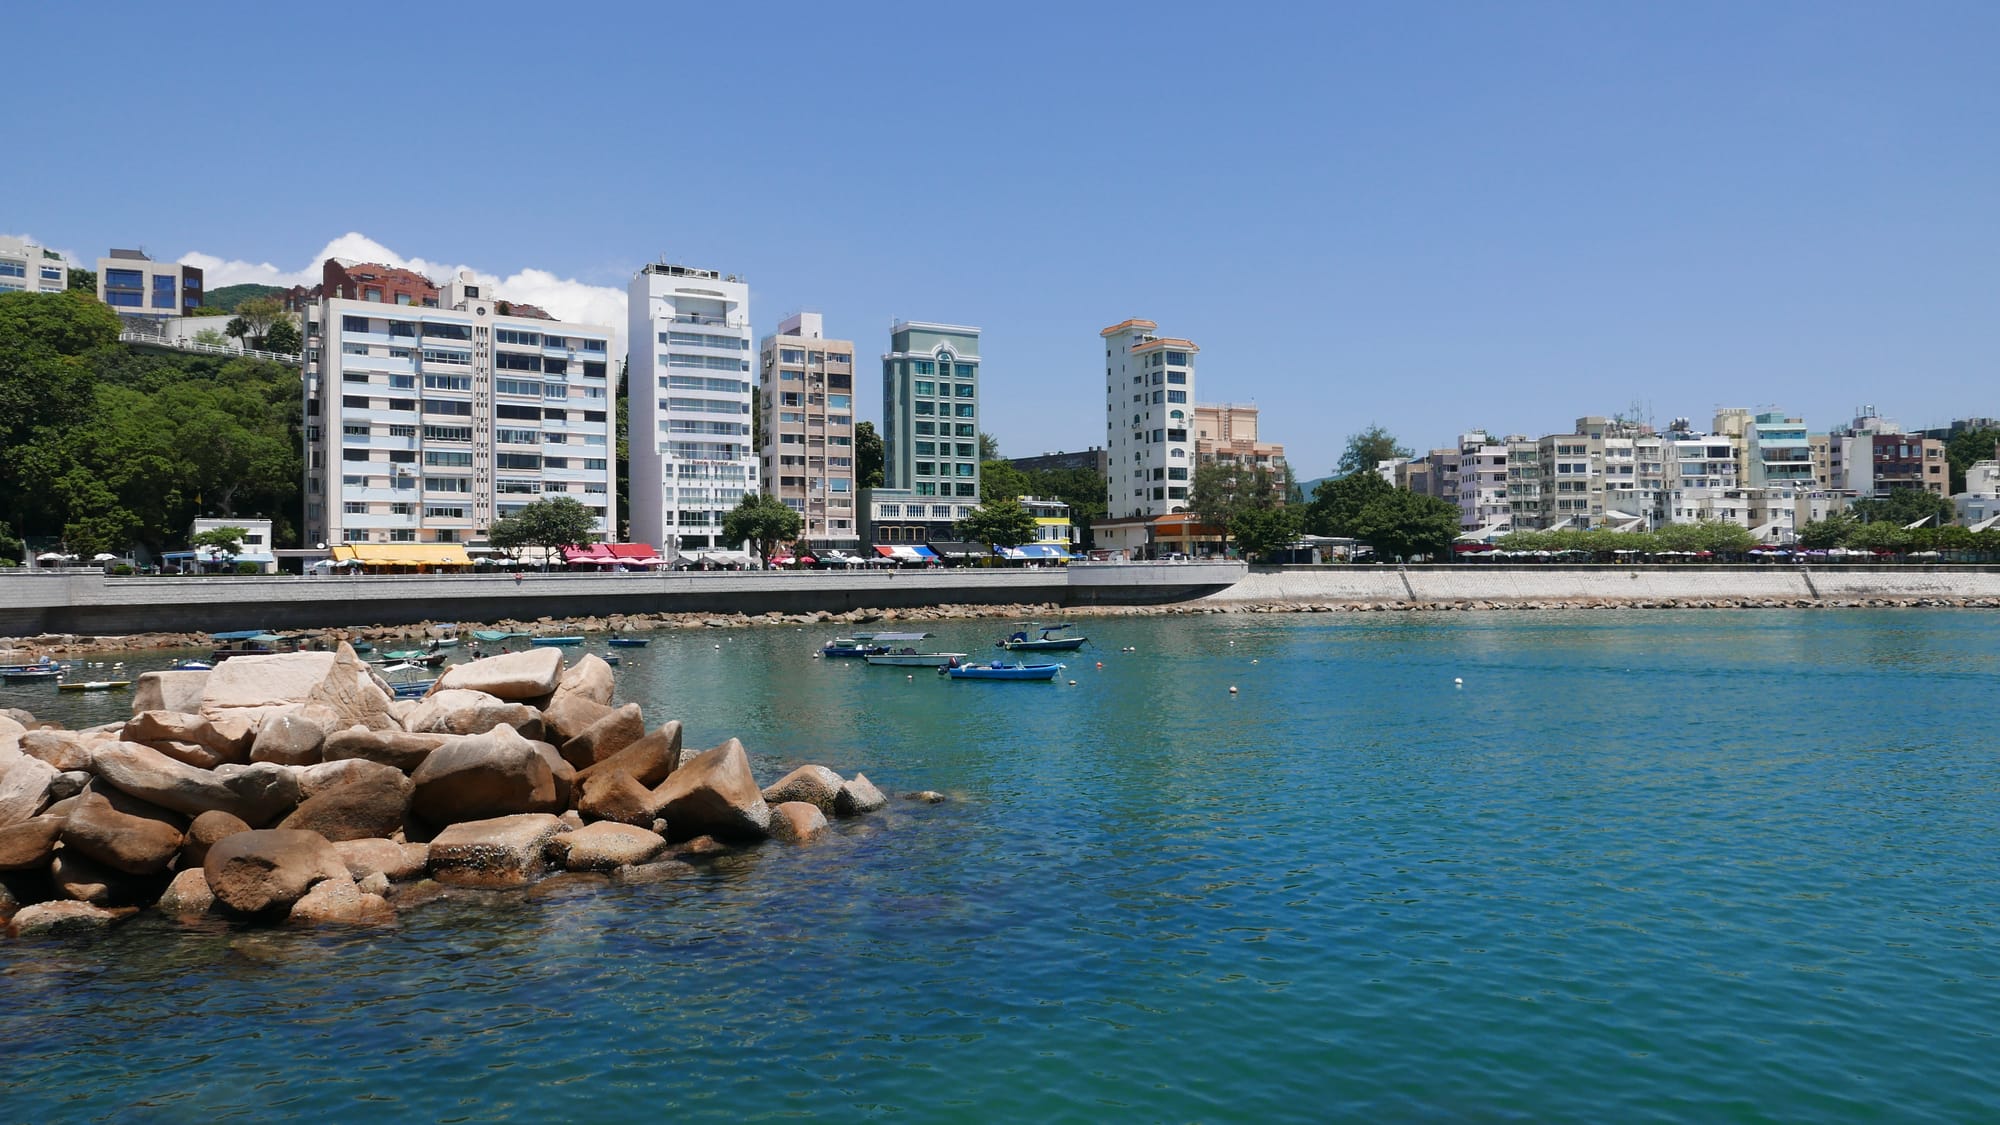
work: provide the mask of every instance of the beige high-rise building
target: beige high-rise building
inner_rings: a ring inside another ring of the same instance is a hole
[[[1194,411],[1197,465],[1224,464],[1280,472],[1284,466],[1284,445],[1259,441],[1259,408],[1254,405],[1228,404],[1195,404]]]
[[[758,436],[765,489],[803,517],[800,541],[809,547],[850,549],[860,546],[855,466],[852,341],[824,339],[822,314],[801,312],[788,317],[760,344],[760,431]]]

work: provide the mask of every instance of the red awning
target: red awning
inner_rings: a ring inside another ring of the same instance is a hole
[[[647,565],[656,564],[662,561],[658,551],[648,544],[632,543],[617,543],[608,545],[610,554],[618,562],[636,565]]]
[[[895,558],[895,550],[892,546],[884,545],[876,545],[876,550],[880,556],[888,558]]]
[[[595,565],[602,564],[609,564],[615,561],[609,550],[602,544],[592,544],[586,547],[568,547],[563,549],[563,558],[566,563]]]

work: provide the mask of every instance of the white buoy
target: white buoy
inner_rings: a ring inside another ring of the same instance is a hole
[[[1259,663],[1259,661],[1257,658],[1253,658],[1251,664],[1255,665]]]
[[[1230,695],[1231,693],[1233,695],[1238,694],[1238,689],[1235,685],[1231,685],[1228,690]]]
[[[906,681],[909,681],[913,682],[913,674],[906,674]]]
[[[1453,682],[1455,686],[1463,686],[1464,682],[1462,678],[1457,678],[1455,677]]]

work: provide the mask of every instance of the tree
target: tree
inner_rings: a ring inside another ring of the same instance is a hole
[[[988,462],[1001,460],[1002,456],[997,438],[989,433],[982,431],[978,433],[978,444],[979,458],[981,462]]]
[[[1265,556],[1289,546],[1297,539],[1302,516],[1301,509],[1289,506],[1272,508],[1250,508],[1238,514],[1229,529],[1244,557]]]
[[[1975,462],[2000,458],[2000,429],[1986,428],[1973,430],[1965,430],[1953,435],[1946,444],[1946,454],[1949,465],[1950,482],[1948,491],[1953,495],[1966,491],[1966,470]]]
[[[1820,520],[1810,521],[1798,530],[1797,537],[1798,544],[1808,549],[1824,550],[1846,545],[1860,522],[1849,512],[1837,511]]]
[[[1017,499],[1025,495],[1036,495],[1029,488],[1027,475],[1005,460],[987,460],[981,466],[981,492],[985,499]]]
[[[25,561],[25,546],[22,540],[14,535],[6,526],[0,524],[0,566]]]
[[[1202,524],[1222,530],[1226,538],[1235,538],[1240,521],[1249,513],[1272,510],[1280,506],[1282,484],[1268,469],[1237,465],[1214,464],[1197,467],[1190,491],[1190,507]],[[1270,529],[1267,521],[1259,524],[1261,529]]]
[[[199,318],[210,318],[227,317],[231,314],[227,310],[205,304],[189,311],[188,316]]]
[[[555,496],[532,502],[513,515],[497,519],[489,530],[488,539],[493,547],[503,550],[513,550],[523,546],[538,546],[545,550],[545,559],[564,548],[579,546],[595,538],[596,515],[573,497]]]
[[[1928,518],[1933,526],[1949,523],[1956,519],[1956,508],[1949,499],[1919,488],[1896,488],[1885,498],[1856,499],[1849,508],[1863,524],[1883,522],[1892,523],[1900,527]]]
[[[282,302],[273,297],[259,296],[246,299],[238,303],[235,308],[235,320],[242,322],[246,330],[244,335],[260,343],[265,340],[271,328],[279,321],[287,318]]]
[[[1015,498],[989,498],[956,523],[954,530],[961,538],[994,547],[1015,547],[1034,540],[1038,531],[1035,517]]]
[[[68,289],[73,292],[80,292],[95,299],[97,287],[97,273],[93,270],[76,267],[69,267],[67,273]]]
[[[1371,501],[1398,490],[1371,469],[1320,482],[1316,488],[1305,519],[1305,529],[1312,534],[1328,536],[1356,537],[1355,526],[1362,511]]]
[[[872,421],[862,421],[855,427],[855,467],[857,488],[864,489],[882,487],[885,480],[884,470],[885,454],[884,444]]]
[[[196,332],[193,338],[194,342],[201,344],[219,347],[226,346],[227,338],[222,331],[212,328],[205,328]]]
[[[796,540],[803,526],[803,517],[773,495],[761,493],[746,494],[735,508],[725,514],[723,524],[724,538],[732,542],[752,541],[760,559],[767,564],[779,544]]]
[[[198,549],[206,547],[218,553],[232,558],[241,552],[242,541],[247,534],[247,529],[235,526],[223,526],[202,531],[190,536],[189,541],[191,547]]]
[[[263,339],[263,345],[266,350],[285,354],[296,355],[301,353],[303,339],[298,327],[290,317],[286,316],[279,319],[272,324]]]
[[[1407,490],[1392,488],[1368,502],[1354,520],[1350,533],[1358,540],[1374,548],[1377,553],[1402,559],[1420,555],[1437,555],[1445,553],[1460,530],[1460,511],[1456,505],[1438,498],[1416,494]]]
[[[1362,471],[1373,472],[1381,461],[1412,457],[1412,450],[1398,445],[1393,435],[1379,425],[1372,424],[1361,432],[1349,436],[1334,474],[1343,477]]]

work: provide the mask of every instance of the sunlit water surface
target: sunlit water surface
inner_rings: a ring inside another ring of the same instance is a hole
[[[1991,1120],[2000,1114],[2000,961],[1994,951],[2000,742],[1989,719],[2000,663],[1994,616],[1967,612],[1712,612],[1222,617],[1099,621],[1057,685],[968,683],[810,656],[825,634],[790,630],[672,632],[625,656],[619,693],[687,724],[691,744],[741,736],[765,779],[808,760],[866,772],[886,791],[943,790],[947,805],[902,802],[812,848],[765,847],[671,883],[626,887],[559,882],[522,896],[438,902],[379,932],[187,931],[150,919],[86,943],[0,943],[0,1100],[8,1120],[541,1119],[1272,1120]],[[123,713],[122,697],[62,697],[47,688],[0,689],[0,702],[85,725]],[[986,653],[998,625],[948,626],[938,644]]]

